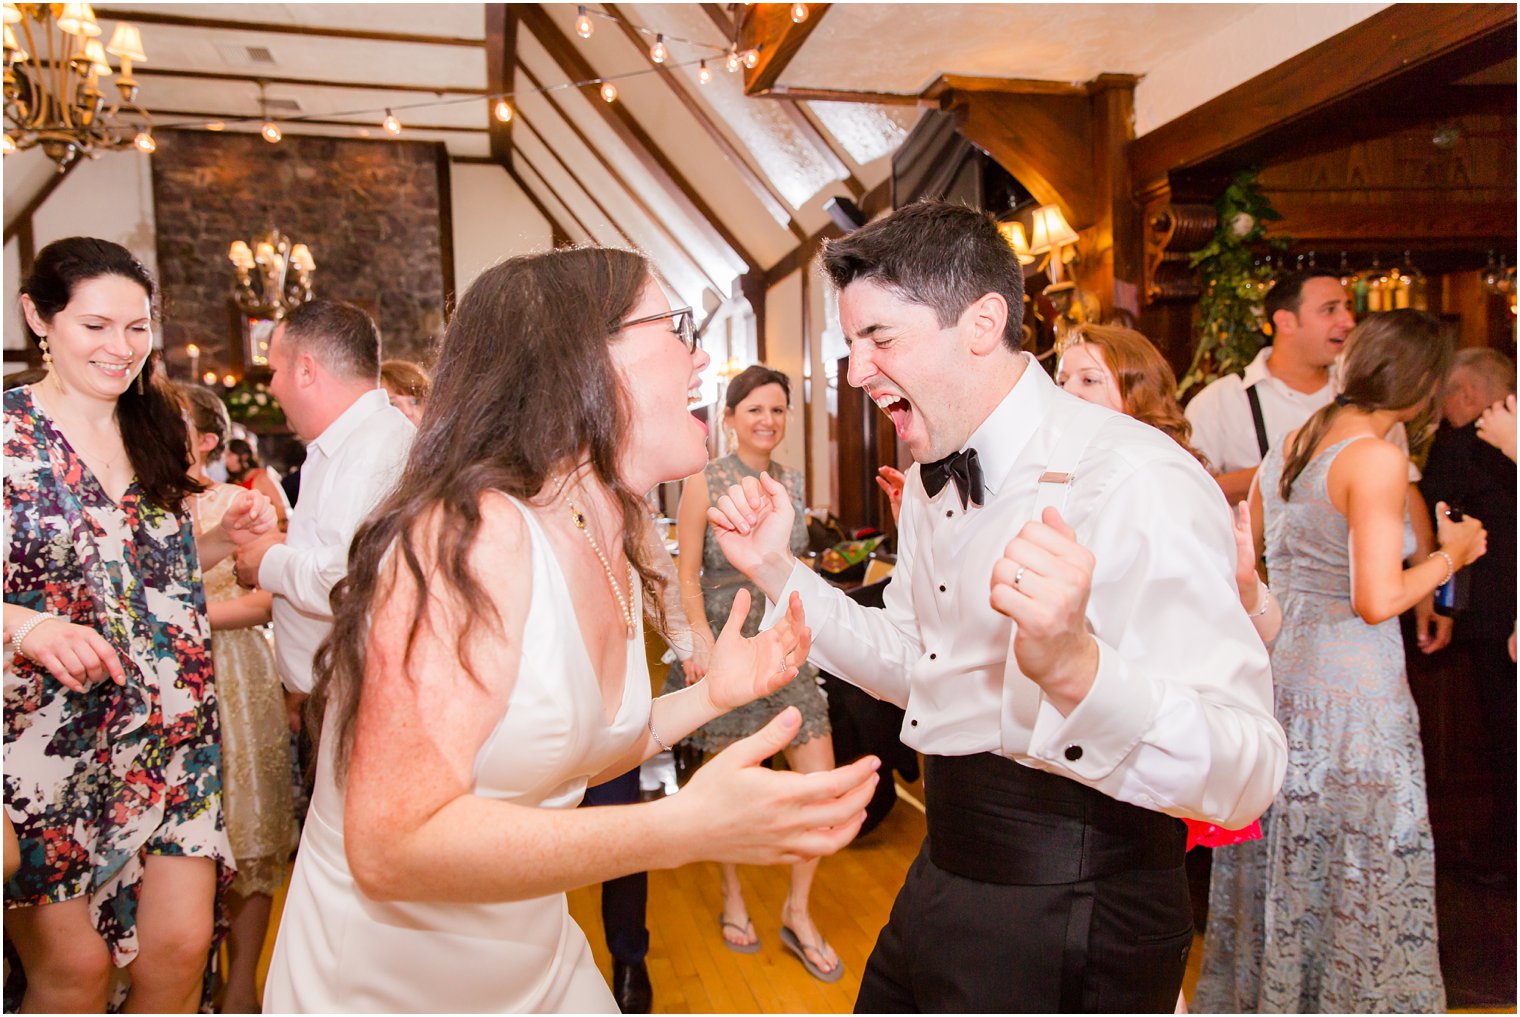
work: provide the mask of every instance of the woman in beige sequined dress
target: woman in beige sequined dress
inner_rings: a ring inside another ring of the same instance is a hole
[[[237,871],[227,903],[231,922],[221,1012],[254,1014],[260,1010],[255,973],[271,913],[273,896],[286,878],[294,836],[288,720],[266,627],[270,617],[270,595],[263,591],[246,592],[237,585],[231,558],[207,571],[203,577],[212,632],[212,651],[218,684],[224,764],[224,811]],[[211,391],[199,386],[183,387],[196,463],[191,475],[208,484],[205,468],[220,453],[228,428],[226,409]],[[216,524],[241,489],[233,485],[213,484],[197,498],[194,511],[197,531]]]

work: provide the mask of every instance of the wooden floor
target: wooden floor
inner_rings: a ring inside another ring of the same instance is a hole
[[[813,917],[844,963],[844,975],[837,983],[825,984],[812,977],[779,940],[780,910],[788,889],[788,870],[783,867],[740,867],[748,907],[763,946],[759,953],[744,955],[727,949],[719,928],[721,898],[718,865],[705,863],[650,874],[647,916],[651,942],[647,963],[654,990],[654,1011],[670,1013],[846,1013],[852,1010],[865,962],[924,834],[924,815],[901,800],[876,830],[820,864],[812,895]],[[611,962],[604,944],[599,909],[599,888],[591,887],[570,893],[570,911],[584,929],[603,972],[610,976]]]

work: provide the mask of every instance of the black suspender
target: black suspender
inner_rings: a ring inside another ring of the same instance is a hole
[[[1253,419],[1260,455],[1264,460],[1269,448],[1269,442],[1259,397],[1256,388],[1256,382],[1246,387],[1246,391]]]

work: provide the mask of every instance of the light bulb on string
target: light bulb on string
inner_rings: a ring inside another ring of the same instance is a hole
[[[657,64],[662,64],[669,57],[669,52],[664,40],[663,34],[657,34],[656,39],[650,50],[650,59]]]
[[[497,121],[503,123],[509,123],[512,118],[512,110],[506,99],[502,98],[497,100],[493,109],[493,113]]]
[[[614,102],[618,96],[618,89],[610,82],[603,82],[600,88],[600,95],[603,100],[609,103]]]
[[[743,55],[743,62],[746,67],[753,69],[758,65],[759,55],[758,49],[753,48],[746,51]]]
[[[282,132],[279,126],[272,121],[266,121],[261,128],[261,134],[265,141],[274,144],[279,143],[282,138]]]
[[[402,126],[400,122],[394,115],[390,109],[387,109],[385,118],[382,122],[383,129],[389,134],[393,136],[398,136],[402,130]]]
[[[796,3],[792,5],[790,13],[791,19],[794,23],[800,24],[806,21],[809,15],[809,9],[806,3]]]
[[[705,60],[700,60],[698,75],[699,84],[705,85],[709,83],[712,77],[712,74]]]
[[[593,33],[594,28],[592,20],[586,7],[584,6],[578,6],[578,15],[575,24],[575,29],[577,34],[584,39],[590,38]]]
[[[725,58],[725,65],[728,72],[733,73],[737,72],[740,68],[741,64],[741,59],[735,46],[731,46]]]
[[[222,377],[222,384],[227,388],[233,388],[237,383],[237,377],[229,372]]]
[[[215,371],[207,371],[203,373],[202,378],[203,383],[207,385],[213,385],[217,382],[218,377]]]
[[[134,137],[134,146],[141,152],[145,154],[150,154],[156,151],[156,143],[148,129],[140,132]]]

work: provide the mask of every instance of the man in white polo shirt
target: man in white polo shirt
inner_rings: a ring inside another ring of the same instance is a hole
[[[1334,398],[1337,360],[1355,321],[1340,277],[1320,270],[1280,272],[1264,301],[1264,316],[1270,327],[1273,344],[1263,348],[1242,375],[1228,375],[1206,386],[1187,406],[1185,413],[1192,426],[1192,444],[1207,457],[1211,469],[1231,506],[1247,498],[1254,475],[1266,453]],[[1409,464],[1408,512],[1421,557],[1430,552],[1433,536],[1428,513],[1418,487],[1419,469]],[[1434,614],[1429,597],[1417,607],[1420,646],[1425,653],[1435,652],[1450,640],[1450,621]],[[1407,437],[1402,424],[1397,424],[1388,439],[1407,449]]]
[[[415,429],[379,387],[379,333],[372,319],[358,307],[334,301],[312,300],[291,313],[275,330],[270,349],[271,389],[294,431],[307,445],[300,499],[292,511],[283,543],[269,539],[247,546],[236,561],[239,582],[272,591],[277,666],[293,709],[310,693],[313,683],[312,663],[315,650],[331,628],[330,592],[346,573],[349,545],[359,525],[394,486],[407,457]]]

